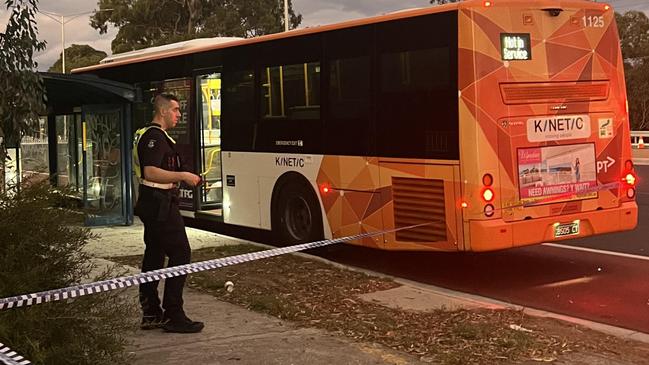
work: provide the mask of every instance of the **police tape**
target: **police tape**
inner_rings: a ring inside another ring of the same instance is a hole
[[[322,247],[342,242],[355,240],[418,227],[431,224],[430,222],[381,231],[371,232],[334,239],[317,241],[313,242],[255,252],[182,265],[121,277],[63,288],[10,297],[0,299],[0,310],[37,305],[43,303],[76,298],[81,296],[95,294],[128,287],[158,280],[210,270],[257,260],[310,249]]]
[[[30,306],[50,302],[74,298],[128,287],[167,278],[205,271],[295,252],[322,247],[338,243],[371,237],[432,224],[434,222],[429,222],[404,227],[343,237],[329,240],[324,240],[244,254],[166,268],[148,272],[80,285],[29,294],[10,297],[0,299],[0,310]],[[9,365],[27,365],[32,363],[1,343],[0,344],[0,362]]]
[[[1,362],[7,365],[28,365],[32,363],[20,355],[6,346],[2,343],[0,343],[0,362]]]

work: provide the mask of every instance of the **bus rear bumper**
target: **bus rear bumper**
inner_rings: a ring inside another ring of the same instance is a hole
[[[512,222],[506,222],[501,219],[497,219],[485,221],[470,221],[469,227],[470,231],[470,251],[489,251],[562,240],[586,237],[599,234],[630,230],[636,228],[638,217],[638,208],[636,202],[624,202],[617,208],[595,211]],[[561,237],[555,237],[555,225],[573,222],[579,221],[579,233]]]

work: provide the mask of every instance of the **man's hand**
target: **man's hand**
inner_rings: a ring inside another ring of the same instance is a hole
[[[196,186],[201,182],[201,178],[199,176],[189,172],[183,172],[183,174],[182,181],[189,185],[193,187]]]

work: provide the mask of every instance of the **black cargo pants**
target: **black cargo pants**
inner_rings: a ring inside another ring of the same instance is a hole
[[[163,191],[140,185],[140,193],[135,213],[143,220],[145,249],[142,264],[142,272],[160,269],[164,267],[165,256],[169,258],[168,267],[181,265],[190,263],[191,251],[185,229],[184,223],[179,211],[177,194],[172,191]],[[166,319],[184,318],[183,303],[183,291],[186,275],[166,279],[162,305]],[[158,316],[162,315],[161,303],[158,294],[158,289],[159,280],[139,285],[139,296],[144,316]]]

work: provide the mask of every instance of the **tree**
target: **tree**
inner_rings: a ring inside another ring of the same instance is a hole
[[[170,0],[166,1],[152,0],[98,0],[99,9],[112,9],[95,13],[91,18],[91,26],[102,34],[107,32],[109,23],[120,29],[111,46],[113,53],[118,53],[190,39],[206,37],[229,36],[248,37],[278,32],[283,30],[283,0]],[[291,0],[289,0],[290,28],[296,28],[301,22],[302,16],[293,12]]]
[[[45,42],[38,41],[35,17],[37,9],[37,0],[5,0],[7,8],[12,10],[5,32],[0,34],[0,137],[4,137],[0,143],[0,156],[4,158],[7,146],[16,146],[21,136],[29,127],[38,121],[38,112],[43,109],[43,103],[44,85],[36,71],[37,64],[33,59],[34,53],[45,49]]]
[[[78,45],[74,44],[65,49],[66,61],[66,70],[69,74],[71,69],[78,68],[98,64],[103,58],[107,57],[107,53],[95,49],[88,45]],[[62,69],[62,58],[61,54],[59,58],[48,70],[48,72],[55,72],[60,73]]]
[[[647,57],[649,54],[649,19],[645,13],[638,11],[629,11],[623,14],[615,13],[623,56],[625,60],[629,60],[640,57]]]
[[[32,126],[37,125],[39,112],[43,109],[44,84],[36,71],[37,64],[33,59],[34,52],[44,50],[45,43],[37,39],[38,30],[36,26],[35,16],[37,9],[37,0],[5,0],[7,10],[12,10],[4,33],[0,33],[0,192],[5,188],[4,169],[8,157],[7,148],[17,148],[22,135]]]
[[[649,130],[649,62],[643,62],[634,66],[625,66],[625,74],[629,105],[629,117],[632,130]]]
[[[645,13],[637,11],[630,11],[623,14],[616,13],[616,19],[625,66],[625,75],[627,88],[631,129],[636,130],[642,130],[649,129],[649,19]]]

